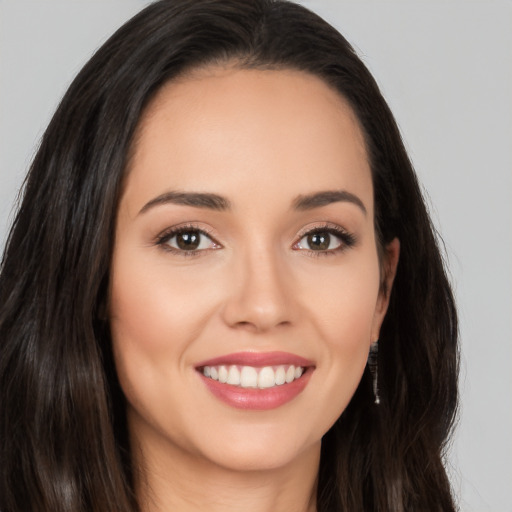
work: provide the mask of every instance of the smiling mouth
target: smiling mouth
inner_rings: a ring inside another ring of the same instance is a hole
[[[207,378],[235,387],[247,389],[267,389],[281,386],[285,386],[301,378],[307,368],[290,364],[288,365],[280,365],[259,367],[236,365],[206,365],[197,369]]]
[[[195,369],[208,390],[217,398],[228,405],[235,408],[248,411],[260,411],[274,409],[294,400],[307,386],[316,367],[315,362],[294,354],[280,351],[262,352],[245,351],[221,356],[200,362]]]

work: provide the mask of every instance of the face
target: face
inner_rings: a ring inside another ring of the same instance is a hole
[[[209,69],[166,85],[151,103],[141,121],[118,212],[110,291],[110,314],[114,353],[120,382],[127,399],[129,428],[133,439],[144,449],[238,470],[275,468],[294,463],[306,452],[319,449],[321,438],[345,409],[361,379],[371,342],[376,341],[388,301],[381,291],[381,276],[374,230],[372,181],[361,132],[349,105],[318,78],[300,72],[223,69]],[[398,250],[390,248],[391,269]]]

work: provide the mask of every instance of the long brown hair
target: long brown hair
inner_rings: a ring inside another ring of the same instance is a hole
[[[164,83],[195,67],[231,61],[241,68],[297,69],[318,76],[337,90],[351,104],[364,133],[373,178],[375,201],[375,228],[380,248],[397,236],[401,242],[401,255],[389,308],[380,334],[378,364],[380,404],[374,404],[371,377],[368,369],[347,409],[323,439],[317,501],[318,511],[451,511],[455,509],[442,458],[456,410],[458,362],[456,310],[437,241],[411,164],[392,115],[375,82],[348,42],[331,25],[301,6],[281,0],[164,0],[153,3],[118,30],[88,62],[67,91],[43,138],[26,180],[23,198],[8,239],[0,272],[0,511],[9,512],[138,511],[132,485],[130,449],[127,439],[124,399],[116,377],[105,306],[117,206],[135,128],[146,105]]]

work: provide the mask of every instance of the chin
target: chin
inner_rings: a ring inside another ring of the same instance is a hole
[[[270,471],[284,468],[293,464],[303,458],[313,457],[313,460],[319,458],[321,441],[306,443],[302,440],[289,435],[284,437],[273,435],[258,435],[243,435],[243,439],[238,439],[234,436],[225,436],[222,442],[208,444],[203,455],[217,465],[228,470],[241,472],[248,471]],[[229,438],[229,445],[225,442]]]

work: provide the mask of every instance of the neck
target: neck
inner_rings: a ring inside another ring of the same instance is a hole
[[[134,450],[134,466],[141,469],[136,477],[136,490],[142,512],[166,512],[176,510],[183,512],[194,512],[207,510],[211,512],[309,512],[316,512],[316,501],[317,479],[320,455],[320,444],[312,446],[285,466],[271,469],[239,471],[217,465],[198,456],[183,452],[174,446],[162,450],[162,446],[140,446]]]

